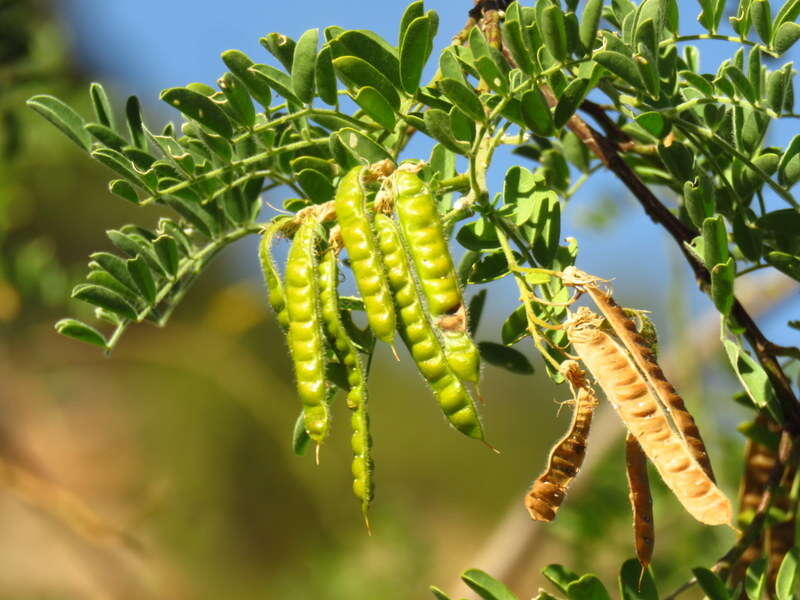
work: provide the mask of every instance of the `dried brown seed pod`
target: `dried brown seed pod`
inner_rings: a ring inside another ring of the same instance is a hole
[[[587,440],[597,400],[591,387],[578,363],[574,361],[564,361],[561,370],[572,386],[575,405],[572,423],[567,433],[553,448],[549,456],[547,468],[535,481],[525,499],[525,505],[534,520],[549,522],[553,520],[565,496],[568,487],[577,474],[584,460]]]
[[[634,536],[636,555],[644,572],[651,562],[654,550],[655,536],[653,517],[652,497],[650,490],[647,468],[646,456],[635,437],[629,433],[626,438],[626,470],[629,489],[629,494],[633,515]]]
[[[687,409],[683,400],[667,379],[658,363],[650,345],[638,332],[635,324],[615,301],[610,292],[602,290],[599,286],[604,280],[569,266],[562,274],[562,279],[566,285],[575,287],[590,296],[627,350],[662,404],[666,406],[677,429],[694,457],[712,481],[714,480],[713,470],[703,441],[694,419]]]
[[[656,400],[644,377],[624,349],[611,337],[599,329],[601,318],[583,306],[567,323],[566,331],[574,350],[597,381],[629,430],[635,437],[665,482],[690,514],[703,523],[711,525],[731,524],[732,508],[729,500],[700,465],[683,440],[670,426],[667,415]]]

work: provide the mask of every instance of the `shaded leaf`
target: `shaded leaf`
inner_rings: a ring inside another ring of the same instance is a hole
[[[556,128],[561,128],[567,123],[583,101],[590,87],[590,80],[583,78],[576,78],[564,89],[554,110],[553,117],[554,124]]]
[[[482,359],[488,363],[516,374],[529,375],[534,373],[534,368],[526,356],[514,348],[486,341],[477,343]]]
[[[483,105],[480,100],[476,92],[470,87],[458,80],[446,78],[440,81],[439,85],[445,95],[450,101],[467,115],[476,121],[481,122],[486,121],[486,116]]]
[[[103,335],[98,331],[92,327],[80,321],[73,319],[62,319],[55,324],[56,331],[60,334],[87,343],[98,346],[103,348],[107,348],[107,343]]]
[[[620,595],[623,600],[658,600],[659,596],[651,570],[648,568],[642,574],[642,567],[637,559],[628,559],[622,565],[619,576],[619,581]]]
[[[469,144],[457,140],[454,136],[449,114],[439,109],[431,108],[424,113],[424,121],[428,134],[439,142],[445,147],[458,154],[465,154],[469,149]]]
[[[299,456],[303,456],[306,452],[310,444],[311,440],[306,430],[304,416],[302,410],[294,425],[292,437],[292,448],[295,455]]]
[[[520,306],[511,313],[504,322],[501,328],[501,339],[503,344],[507,346],[513,345],[521,340],[529,334],[528,329],[528,324],[524,306]],[[550,579],[547,573],[543,570],[543,574]]]
[[[573,582],[578,580],[579,576],[565,567],[559,564],[550,564],[541,571],[543,575],[563,592],[567,593],[567,587]]]
[[[798,258],[783,252],[774,251],[767,254],[766,259],[768,263],[795,280],[800,281],[800,261]]]
[[[587,574],[582,576],[576,581],[571,582],[567,587],[566,593],[570,600],[611,600],[610,596],[601,581],[594,574]]]
[[[776,596],[778,600],[791,600],[795,597],[794,594],[796,590],[798,575],[798,568],[800,561],[800,550],[796,547],[790,550],[785,556],[782,562],[777,575],[775,586]]]
[[[136,311],[124,298],[117,293],[107,288],[92,284],[80,284],[73,289],[72,297],[86,302],[104,309],[125,319],[133,320],[137,319]]]
[[[543,137],[547,137],[552,135],[555,127],[552,113],[546,100],[539,89],[532,89],[524,93],[521,100],[522,115],[526,125],[532,132]]]
[[[481,570],[475,569],[469,569],[462,574],[461,579],[484,600],[517,600],[516,596],[514,596],[506,586]]]
[[[58,128],[85,151],[89,151],[91,147],[91,137],[84,127],[85,121],[70,107],[57,98],[49,95],[36,95],[27,100],[26,104]]]
[[[768,410],[778,422],[783,422],[782,413],[767,375],[759,363],[755,360],[737,344],[723,337],[723,343],[730,363],[740,382],[756,407]]]

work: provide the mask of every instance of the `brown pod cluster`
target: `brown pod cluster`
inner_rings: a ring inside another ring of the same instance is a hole
[[[667,485],[690,514],[703,523],[711,525],[731,524],[732,510],[730,502],[699,463],[682,438],[671,427],[666,413],[656,399],[647,382],[625,350],[612,338],[600,329],[602,319],[583,306],[566,324],[567,335],[575,351],[601,387],[631,433],[636,439]]]
[[[770,475],[776,463],[777,457],[775,451],[750,439],[747,444],[745,459],[745,467],[739,492],[739,511],[740,517],[747,515],[752,516],[758,509]],[[744,552],[731,569],[731,581],[734,585],[744,580],[747,568],[763,554],[764,538],[763,531]],[[758,421],[764,423],[765,419],[759,415]],[[744,525],[740,521],[739,526]]]
[[[655,538],[652,499],[650,490],[646,456],[635,437],[628,432],[626,439],[626,470],[629,488],[629,497],[633,514],[634,536],[636,554],[643,570],[647,569],[653,557]]]
[[[603,280],[572,267],[567,267],[561,277],[566,285],[574,287],[590,296],[627,350],[662,404],[666,406],[678,431],[694,457],[712,481],[714,480],[713,470],[703,441],[694,419],[688,411],[683,400],[665,376],[649,344],[638,332],[635,324],[615,301],[610,292],[600,289],[599,284]]]
[[[574,361],[565,361],[561,368],[562,373],[567,379],[572,387],[575,406],[571,425],[567,433],[551,450],[546,469],[535,481],[525,499],[526,507],[533,520],[549,522],[553,520],[566,495],[567,488],[576,476],[584,460],[587,440],[597,400],[592,389],[578,363]]]

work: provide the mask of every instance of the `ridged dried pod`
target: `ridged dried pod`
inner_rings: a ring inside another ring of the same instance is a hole
[[[601,317],[582,306],[576,314],[571,315],[566,325],[567,336],[575,351],[601,387],[629,430],[635,437],[667,485],[690,514],[701,522],[711,525],[731,524],[732,508],[729,500],[710,478],[687,447],[685,442],[670,426],[667,415],[658,403],[643,376],[624,349],[607,334],[600,330]]]
[[[572,286],[590,296],[627,350],[662,404],[667,407],[673,422],[694,457],[712,481],[714,481],[713,470],[703,441],[694,419],[687,409],[683,400],[667,379],[658,363],[650,345],[638,332],[635,324],[615,301],[610,292],[602,290],[599,285],[603,280],[570,266],[562,273],[562,279],[565,285]]]
[[[628,433],[625,446],[626,470],[629,489],[629,497],[633,514],[634,538],[636,555],[644,573],[651,562],[654,550],[655,536],[653,517],[652,497],[650,490],[646,456],[638,442],[632,434]]]
[[[584,460],[587,441],[595,408],[598,402],[596,397],[582,370],[577,362],[572,360],[563,362],[560,370],[572,387],[575,406],[571,425],[567,433],[551,450],[546,469],[534,482],[525,499],[525,505],[532,519],[547,522],[552,521],[565,497],[568,487],[576,476]]]

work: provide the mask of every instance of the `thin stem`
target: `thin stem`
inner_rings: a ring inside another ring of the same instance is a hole
[[[109,353],[113,350],[127,326],[134,322],[138,323],[147,318],[158,305],[168,297],[178,283],[185,284],[184,289],[175,297],[173,305],[161,317],[158,322],[160,326],[164,324],[179,301],[188,290],[189,286],[187,282],[192,280],[213,258],[221,250],[228,245],[248,235],[255,234],[261,230],[261,225],[249,224],[233,230],[224,236],[213,241],[204,247],[200,251],[184,261],[171,281],[161,288],[152,304],[138,314],[135,321],[125,320],[119,324],[110,338],[106,346],[106,352]]]
[[[250,156],[244,159],[231,163],[210,171],[203,173],[191,180],[183,181],[159,191],[157,195],[146,198],[140,202],[140,205],[147,205],[155,202],[158,197],[163,196],[170,195],[187,188],[197,182],[217,177],[224,174],[228,171],[236,168],[246,166],[286,152],[291,152],[327,142],[328,137],[321,137],[305,141],[301,141],[275,148],[270,149]]]
[[[709,40],[720,41],[724,41],[752,47],[757,47],[770,56],[774,57],[777,56],[762,44],[738,37],[715,34],[707,33],[709,34],[695,34],[691,35],[677,36],[664,40],[660,43],[660,47],[666,47],[679,42]]]
[[[513,252],[508,242],[507,238],[499,226],[496,231],[500,244],[520,293],[520,299],[525,309],[526,317],[528,324],[527,329],[531,336],[535,346],[538,351],[542,356],[557,372],[561,365],[547,352],[542,343],[542,337],[538,331],[537,326],[553,327],[537,317],[533,309],[530,297],[532,291],[528,285],[520,271]]]
[[[763,169],[754,163],[744,154],[727,141],[707,128],[701,127],[682,119],[678,119],[674,122],[681,128],[686,128],[690,129],[699,135],[723,147],[729,152],[743,162],[746,166],[752,170],[770,187],[782,198],[795,209],[800,209],[800,206],[791,194],[785,188],[774,181]]]

